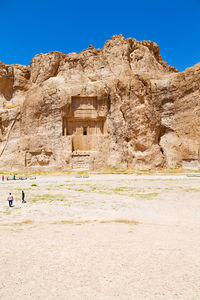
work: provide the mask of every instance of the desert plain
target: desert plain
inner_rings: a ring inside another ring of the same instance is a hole
[[[91,174],[87,176],[71,174],[53,175],[38,175],[35,180],[11,181],[0,182],[0,300],[67,299],[87,300],[91,299],[150,300],[196,300],[200,299],[200,177],[188,177],[184,174],[153,173],[149,174]],[[10,191],[14,196],[14,207],[8,208],[7,197]],[[27,203],[21,204],[21,193],[24,189]]]

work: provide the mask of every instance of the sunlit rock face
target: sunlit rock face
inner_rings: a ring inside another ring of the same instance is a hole
[[[96,49],[92,46],[78,54],[76,53],[65,54],[57,52],[36,55],[31,61],[29,66],[0,64],[0,169],[5,170],[28,171],[86,169],[94,170],[116,168],[143,169],[168,168],[199,168],[200,124],[200,63],[188,69],[181,73],[161,60],[158,45],[150,41],[137,41],[131,38],[126,39],[119,35],[106,42],[103,49]]]

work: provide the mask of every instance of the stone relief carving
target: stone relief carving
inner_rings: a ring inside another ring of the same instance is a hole
[[[93,119],[97,118],[97,97],[72,97],[72,105],[71,103],[72,109],[72,116],[75,118],[86,119],[88,118]]]
[[[77,152],[74,152],[74,154],[72,154],[72,168],[75,169],[80,169],[89,170],[90,164],[90,154],[86,152],[82,151],[84,152],[81,152],[83,153],[75,151]]]
[[[183,159],[182,162],[182,167],[183,169],[198,170],[199,166],[198,164],[198,160],[196,159]]]
[[[50,165],[53,161],[54,160],[53,155],[54,154],[50,151],[47,151],[43,149],[42,150],[32,151],[26,152],[25,159],[25,166],[29,167],[34,166],[46,166]]]

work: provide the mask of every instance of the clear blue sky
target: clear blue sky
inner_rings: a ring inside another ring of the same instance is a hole
[[[145,0],[141,1],[127,0],[120,1],[116,0],[103,0],[99,1],[83,0],[84,1],[76,0],[33,0],[0,0],[0,27],[1,31],[0,42],[0,61],[10,64],[18,63],[21,64],[29,64],[32,57],[39,53],[45,53],[56,50],[64,53],[75,52],[79,52],[87,47],[91,44],[97,48],[102,48],[106,40],[110,39],[112,35],[119,34],[123,34],[126,38],[131,37],[141,40],[150,40],[157,42],[160,47],[160,53],[163,59],[181,71],[188,67],[200,62],[200,0]]]

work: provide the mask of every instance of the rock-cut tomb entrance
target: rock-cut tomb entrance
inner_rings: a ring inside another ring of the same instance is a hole
[[[107,100],[100,100],[99,102],[97,97],[72,97],[71,105],[69,111],[63,117],[63,136],[71,136],[72,140],[72,152],[73,168],[77,161],[82,161],[82,165],[87,168],[89,168],[88,162],[92,151],[99,151],[99,138],[105,135],[107,131],[106,128],[107,104]],[[79,167],[81,168],[81,163],[78,163]]]

